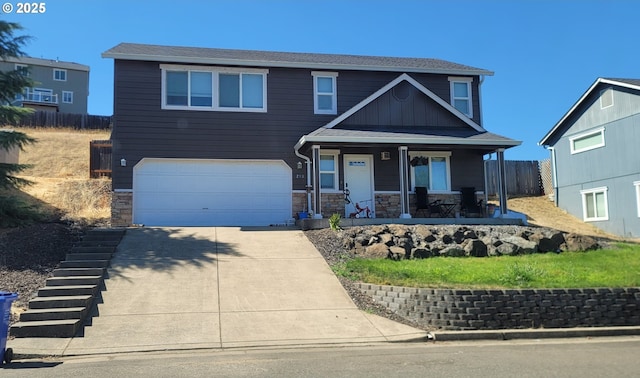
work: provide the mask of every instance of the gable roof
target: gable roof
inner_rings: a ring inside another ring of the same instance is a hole
[[[22,57],[8,57],[3,61],[8,62],[22,64],[37,66],[44,66],[48,67],[65,69],[83,71],[89,72],[91,67],[77,63],[62,61],[50,59],[43,59],[24,56]]]
[[[479,132],[485,132],[485,130],[471,119],[463,114],[455,108],[407,74],[404,73],[399,76],[347,111],[324,126],[324,128],[332,128],[360,110],[403,81],[406,81],[412,85],[424,94],[453,114],[465,123]]]
[[[479,125],[415,80],[410,75],[403,73],[365,99],[330,122],[308,134],[301,137],[295,146],[296,151],[307,143],[351,143],[384,144],[467,145],[505,147],[513,147],[521,144],[521,142],[488,132]],[[366,106],[403,81],[406,81],[471,127],[465,129],[455,128],[435,128],[427,133],[418,133],[413,129],[409,129],[405,132],[343,129],[335,127],[352,115]]]
[[[559,131],[567,119],[572,116],[576,109],[580,107],[583,103],[595,90],[600,84],[606,84],[619,86],[640,91],[640,79],[631,79],[609,78],[598,78],[587,90],[569,110],[537,144],[543,146],[548,145],[549,139]]]
[[[278,52],[267,51],[168,46],[122,43],[102,53],[101,57],[126,60],[135,60],[223,65],[248,65],[262,67],[277,67],[343,70],[395,71],[404,72],[469,75],[493,75],[492,71],[460,64],[438,59],[422,58],[411,58],[331,54]]]

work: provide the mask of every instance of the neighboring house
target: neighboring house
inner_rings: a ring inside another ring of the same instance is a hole
[[[544,137],[539,143],[551,150],[556,204],[571,214],[608,232],[626,237],[640,237],[640,154],[638,150],[640,143],[640,79],[616,79],[598,78],[576,103]]]
[[[283,224],[300,211],[309,211],[316,219],[337,213],[345,216],[354,211],[353,204],[345,204],[343,190],[348,187],[352,199],[370,208],[376,217],[411,217],[415,208],[414,187],[426,186],[430,196],[460,202],[460,187],[475,187],[481,196],[484,186],[484,156],[496,152],[503,157],[503,150],[521,143],[486,131],[482,126],[480,85],[485,77],[493,72],[436,59],[379,57],[158,46],[123,43],[103,53],[103,57],[114,59],[113,195],[112,225],[258,225]]]
[[[41,110],[65,113],[87,114],[89,87],[89,67],[76,63],[27,57],[11,58],[0,61],[0,71],[4,72],[15,70],[21,70],[34,81],[34,87],[25,89],[24,93],[16,97],[12,105],[32,108],[37,110]]]

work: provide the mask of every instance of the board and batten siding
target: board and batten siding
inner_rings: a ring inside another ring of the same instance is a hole
[[[313,104],[313,81],[310,69],[270,68],[267,77],[267,113],[211,111],[161,110],[161,71],[159,62],[115,60],[113,156],[113,189],[132,189],[132,167],[144,157],[165,158],[241,159],[282,159],[293,169],[293,189],[304,189],[306,182],[306,170],[297,170],[297,163],[301,159],[295,155],[293,147],[300,137],[311,132],[333,120],[337,115],[314,115]],[[338,93],[338,114],[348,110],[400,75],[392,72],[340,71],[337,81]],[[448,103],[450,95],[450,84],[446,75],[410,74]],[[479,115],[477,77],[474,77],[473,92],[474,119],[478,123]],[[397,187],[397,182],[393,185],[380,175],[376,175],[376,188]],[[119,163],[122,158],[127,159],[127,166],[121,167]],[[376,150],[376,166],[379,162],[379,150]]]
[[[614,105],[601,110],[599,98],[600,90],[594,91],[594,95],[586,101],[581,111],[573,116],[572,123],[562,135],[554,141],[556,160],[558,195],[557,202],[559,207],[583,220],[583,211],[581,190],[606,187],[607,195],[609,220],[591,222],[596,226],[604,230],[618,235],[630,237],[640,237],[640,219],[638,215],[638,204],[633,183],[640,180],[640,155],[637,150],[640,145],[640,95],[631,91],[615,89],[613,93]],[[604,128],[605,146],[594,149],[571,154],[570,138]]]

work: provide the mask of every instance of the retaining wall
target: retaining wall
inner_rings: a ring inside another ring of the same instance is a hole
[[[543,289],[495,290],[429,289],[424,289],[366,284],[357,284],[361,291],[371,296],[379,303],[391,309],[400,315],[425,325],[450,330],[475,330],[529,328],[564,328],[598,326],[640,326],[640,288]]]

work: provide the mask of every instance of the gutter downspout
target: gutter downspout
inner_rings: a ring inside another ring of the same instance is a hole
[[[551,160],[552,178],[553,184],[554,198],[554,202],[557,207],[558,205],[558,191],[556,159],[555,147],[546,146],[548,147],[546,147],[551,153]]]
[[[481,88],[483,83],[485,79],[485,75],[480,75],[479,78],[478,92],[478,96],[480,115],[480,119],[479,119],[481,128],[484,128],[483,121],[482,101],[482,95]],[[485,203],[486,205],[486,200]]]
[[[311,191],[310,191],[312,187],[311,182],[311,159],[308,157],[300,153],[297,147],[294,150],[295,155],[299,157],[304,160],[305,160],[306,164],[306,177],[307,181],[306,185],[307,201],[307,211],[311,213],[312,212],[311,205],[312,207],[311,195]]]

